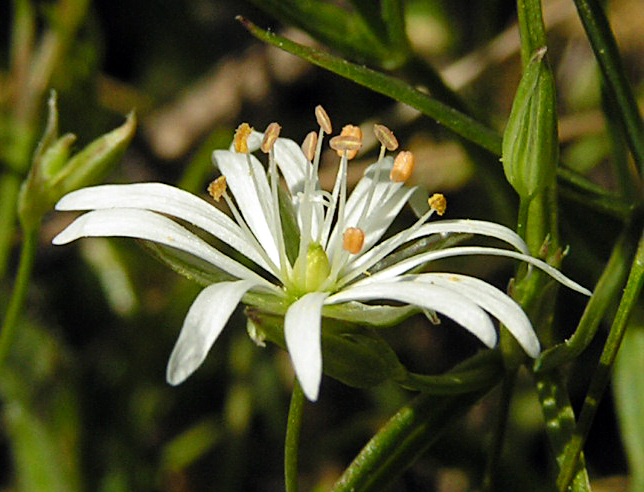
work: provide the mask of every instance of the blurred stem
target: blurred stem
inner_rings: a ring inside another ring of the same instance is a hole
[[[595,416],[598,406],[609,380],[611,371],[625,332],[630,315],[637,302],[644,283],[644,233],[642,233],[623,295],[597,367],[590,384],[574,434],[566,447],[563,463],[557,481],[559,491],[565,491],[573,478],[580,454]]]
[[[644,124],[635,98],[624,72],[618,47],[603,9],[597,0],[574,0],[575,4],[605,81],[607,90],[618,109],[618,113],[624,128],[626,138],[641,176],[644,174]]]
[[[0,334],[0,368],[2,367],[8,354],[15,335],[18,318],[22,309],[28,289],[36,252],[39,230],[39,226],[29,230],[25,230],[18,270],[13,290]]]
[[[530,201],[530,199],[521,197],[520,200],[518,213],[517,226],[517,233],[521,238],[525,240],[526,234],[526,229],[528,221],[528,216]]]
[[[575,359],[585,349],[595,336],[598,327],[607,309],[619,294],[628,272],[628,268],[636,248],[637,238],[632,224],[620,234],[614,246],[610,257],[596,285],[592,296],[587,304],[583,314],[574,333],[565,343],[557,345],[547,350],[535,361],[534,368],[535,372],[547,371],[564,363]]]
[[[297,492],[298,488],[298,456],[299,442],[302,419],[304,404],[304,394],[297,378],[295,378],[288,416],[287,429],[285,445],[285,458],[284,462],[285,472],[285,486],[286,492]]]
[[[501,397],[500,406],[497,413],[497,421],[492,443],[483,481],[483,491],[493,492],[498,489],[496,485],[496,479],[503,447],[507,426],[510,407],[517,374],[516,370],[510,373],[506,373],[501,386]]]
[[[16,225],[17,205],[16,207],[21,180],[19,176],[12,172],[5,172],[0,175],[0,279],[4,278],[7,269],[8,261],[15,234]]]

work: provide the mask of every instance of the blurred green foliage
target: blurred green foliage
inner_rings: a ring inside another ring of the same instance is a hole
[[[322,103],[336,124],[382,121],[418,156],[413,183],[450,195],[450,217],[475,217],[515,224],[519,200],[504,178],[497,152],[521,74],[515,2],[507,0],[383,0],[238,2],[231,0],[156,1],[14,0],[0,6],[0,318],[8,311],[23,237],[17,221],[18,189],[28,174],[39,137],[46,127],[48,90],[58,91],[59,129],[79,136],[73,154],[123,122],[123,116],[135,108],[140,120],[139,131],[106,182],[164,181],[202,195],[212,175],[211,150],[228,146],[235,124],[247,120],[258,129],[277,119],[289,137],[299,140],[314,126],[313,107]],[[0,371],[0,489],[8,491],[283,491],[282,450],[292,376],[287,354],[273,345],[259,350],[246,335],[246,317],[236,313],[201,369],[180,387],[169,387],[164,380],[165,362],[198,286],[162,266],[136,244],[123,240],[96,240],[61,248],[51,247],[51,238],[71,220],[64,214],[46,214],[37,237],[32,277],[10,353]],[[641,189],[637,105],[625,112],[627,76],[641,104],[644,68],[643,12],[636,0],[612,0],[609,17],[620,45],[622,63],[611,50],[601,69],[620,77],[601,77],[576,12],[555,0],[544,3],[549,55],[558,92],[558,120],[562,162],[558,172],[561,245],[571,245],[564,269],[586,286],[596,282],[624,223],[640,231]],[[462,400],[420,399],[404,407],[415,394],[387,381],[373,388],[358,390],[326,377],[319,402],[305,407],[300,456],[300,481],[305,490],[329,490],[369,438],[396,412],[435,405],[441,434],[418,458],[389,488],[403,492],[475,490],[484,480],[487,456],[502,397],[498,389],[479,399],[467,394]],[[630,472],[632,492],[642,487],[642,421],[633,416],[641,409],[642,307],[633,313],[615,375],[614,400],[603,400],[584,452],[593,490],[602,490],[605,477],[619,477],[611,490],[623,490]],[[494,467],[496,490],[551,490],[557,473],[530,371],[520,370],[509,405],[505,445]],[[447,321],[431,327],[421,315],[377,333],[406,367],[423,374],[441,374],[477,352],[479,345]],[[560,352],[576,354],[565,368],[563,408],[570,412],[581,404],[610,324],[596,323],[581,345]],[[338,76],[256,41],[235,19],[236,14],[308,47],[311,58],[337,67]],[[585,306],[578,297],[562,291],[554,317],[553,344],[570,337]],[[504,288],[512,266],[494,261],[467,260],[461,267]],[[447,117],[466,128],[464,150],[452,144]],[[610,321],[618,301],[613,297],[601,300],[605,321]],[[600,27],[592,45],[612,47]],[[352,82],[360,73],[379,94]],[[452,410],[468,414],[448,428]],[[440,175],[469,175],[453,185]],[[425,117],[391,98],[405,101],[431,117]],[[355,166],[363,165],[376,155],[368,150]],[[412,220],[410,212],[396,227]]]

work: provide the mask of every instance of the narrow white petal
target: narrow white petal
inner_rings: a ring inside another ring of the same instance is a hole
[[[268,271],[269,269],[265,262],[246,238],[240,227],[228,216],[204,200],[181,189],[160,183],[142,183],[136,184],[98,186],[80,189],[64,196],[56,205],[56,210],[93,210],[117,208],[143,209],[170,215],[186,221],[200,228],[218,238]]]
[[[487,311],[503,323],[529,356],[536,358],[540,352],[540,344],[529,319],[521,307],[509,296],[495,287],[480,279],[458,274],[444,273],[430,273],[414,276],[414,281],[427,282],[453,290],[467,298]]]
[[[220,252],[183,227],[164,216],[146,210],[130,209],[108,209],[89,212],[79,217],[53,239],[53,244],[59,245],[68,243],[83,237],[129,237],[147,240],[173,247],[191,254],[208,262],[233,276],[243,279],[252,279],[267,286],[272,285],[251,270]]]
[[[393,281],[373,283],[362,285],[355,285],[329,297],[325,304],[335,304],[353,300],[362,301],[385,299],[401,302],[442,313],[461,325],[480,339],[487,346],[492,347],[496,344],[497,336],[495,329],[488,315],[478,305],[467,298],[451,289],[447,289],[441,286],[422,282],[406,281],[404,276]]]
[[[185,319],[179,336],[171,354],[166,371],[166,380],[172,385],[178,385],[191,375],[202,363],[213,344],[220,334],[234,310],[245,293],[258,284],[249,280],[231,282],[223,282],[211,285],[202,290],[193,303]]]
[[[493,222],[467,219],[455,219],[453,220],[442,220],[426,224],[413,233],[409,239],[413,239],[439,233],[464,233],[480,235],[496,238],[513,246],[519,251],[527,255],[530,254],[528,246],[516,232],[505,226]]]
[[[529,249],[523,240],[512,230],[504,226],[492,222],[466,219],[457,219],[455,220],[442,220],[425,224],[409,236],[405,236],[404,231],[391,237],[354,259],[350,266],[352,270],[358,270],[376,257],[378,261],[382,258],[377,258],[384,251],[389,251],[395,249],[412,240],[422,237],[439,234],[461,233],[482,235],[499,239],[513,246],[524,254],[529,255]]]
[[[296,375],[306,397],[313,402],[317,400],[322,373],[321,326],[321,313],[324,302],[329,294],[322,292],[312,292],[304,296],[291,305],[286,314],[284,324],[285,341],[293,364]]]
[[[252,155],[241,154],[229,151],[217,150],[213,152],[213,160],[215,164],[226,178],[226,182],[233,195],[242,214],[249,227],[274,263],[279,266],[280,262],[276,239],[273,235],[273,227],[276,220],[273,216],[272,196],[264,168],[258,160]],[[250,159],[251,167],[247,164]]]
[[[373,282],[379,282],[394,278],[420,265],[444,258],[456,256],[463,256],[482,255],[507,257],[524,261],[542,270],[546,273],[565,286],[571,289],[588,296],[593,295],[590,291],[567,277],[557,269],[538,259],[522,253],[503,249],[495,248],[471,246],[464,246],[462,247],[454,247],[425,253],[417,255],[402,261],[362,279],[352,285],[356,286],[369,284]]]

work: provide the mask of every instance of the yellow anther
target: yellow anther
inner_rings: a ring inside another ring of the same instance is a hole
[[[281,126],[275,122],[271,122],[268,126],[265,131],[264,136],[261,147],[262,152],[269,153],[273,146],[275,142],[279,136],[281,130]]]
[[[397,140],[393,133],[390,129],[383,125],[375,124],[374,127],[374,133],[379,142],[389,151],[395,151],[399,145]]]
[[[362,132],[359,127],[352,125],[347,125],[343,127],[340,135],[331,139],[330,145],[337,153],[341,157],[346,150],[347,152],[347,159],[353,159],[357,154],[362,145]]]
[[[235,132],[234,139],[234,148],[237,153],[248,153],[249,151],[247,141],[252,131],[252,129],[248,123],[241,123],[238,127]]]
[[[415,163],[415,159],[413,155],[410,151],[402,151],[396,156],[390,175],[390,179],[395,182],[401,183],[406,181],[411,175],[414,169]]]
[[[447,204],[446,199],[443,195],[439,193],[435,193],[428,199],[428,203],[431,209],[433,209],[437,214],[441,216],[445,213]]]
[[[332,126],[331,121],[327,113],[321,105],[317,105],[315,109],[315,114],[318,124],[326,134],[332,134]]]
[[[343,249],[347,251],[352,254],[357,254],[362,250],[364,243],[365,235],[363,230],[359,228],[353,227],[349,227],[344,231],[343,238]]]
[[[226,179],[223,175],[218,178],[210,183],[207,189],[208,192],[217,203],[226,191],[227,186],[226,185]]]
[[[311,131],[305,138],[302,144],[301,148],[304,154],[309,162],[313,162],[315,155],[317,147],[317,134],[315,131]]]

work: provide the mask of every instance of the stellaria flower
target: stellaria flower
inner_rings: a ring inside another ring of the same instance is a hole
[[[243,123],[237,130],[231,150],[216,150],[212,158],[222,175],[208,189],[215,201],[223,197],[232,213],[233,219],[211,204],[185,191],[160,183],[97,186],[72,192],[58,201],[57,210],[92,210],[76,219],[52,241],[61,245],[86,236],[121,236],[143,239],[189,255],[210,266],[214,279],[195,299],[186,317],[167,366],[167,381],[174,385],[181,383],[199,367],[239,302],[263,307],[262,299],[277,299],[284,308],[284,338],[298,379],[308,400],[316,401],[322,374],[321,320],[324,310],[334,305],[354,306],[368,301],[393,301],[452,318],[490,347],[497,343],[497,333],[488,313],[504,324],[529,356],[537,357],[541,347],[529,320],[518,304],[502,291],[479,279],[454,273],[408,273],[439,258],[463,255],[497,255],[521,260],[538,267],[571,289],[590,295],[588,291],[542,261],[530,256],[526,244],[512,230],[494,223],[475,220],[447,220],[425,223],[433,213],[443,214],[446,200],[439,194],[429,199],[429,208],[413,226],[383,240],[384,234],[416,190],[404,185],[414,166],[413,154],[403,151],[394,159],[384,153],[397,150],[398,142],[387,128],[376,124],[375,132],[382,145],[379,160],[369,167],[348,198],[346,188],[348,163],[362,144],[360,129],[349,125],[329,142],[341,158],[332,193],[319,188],[318,167],[324,135],[332,132],[329,116],[319,105],[315,114],[321,129],[308,135],[301,147],[291,140],[279,137],[280,126],[273,122],[262,135]],[[422,251],[398,261],[392,253],[417,238],[456,233],[476,234],[500,239],[518,250],[473,246],[455,246],[429,251]],[[186,222],[228,245],[252,263],[250,267],[219,250],[172,218]],[[260,149],[268,155],[268,171],[252,153]],[[286,185],[286,191],[281,187],[278,169]]]

